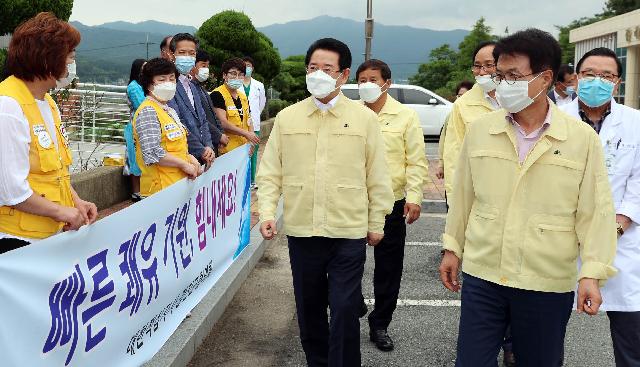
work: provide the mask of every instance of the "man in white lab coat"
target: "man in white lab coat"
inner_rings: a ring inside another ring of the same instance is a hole
[[[245,75],[243,86],[243,90],[248,99],[253,129],[255,134],[260,138],[260,124],[261,114],[266,105],[266,96],[264,84],[252,77],[254,71],[255,63],[251,57],[245,56],[243,60],[246,66]],[[251,181],[252,189],[256,187],[255,182],[257,166],[258,150],[257,147],[253,152],[251,159]]]
[[[616,210],[616,220],[618,224],[618,244],[614,267],[618,269],[618,274],[609,280],[602,291],[603,302],[601,309],[606,310],[609,318],[615,357],[617,367],[640,366],[640,231],[638,227],[640,220],[640,111],[616,103],[612,97],[621,82],[622,66],[614,51],[606,48],[597,48],[586,53],[577,64],[578,80],[578,98],[560,108],[572,116],[579,118],[590,125],[599,133],[604,149],[604,155]]]

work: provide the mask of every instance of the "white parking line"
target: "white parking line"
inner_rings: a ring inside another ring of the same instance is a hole
[[[421,212],[421,217],[419,218],[446,218],[447,214],[443,213],[435,213]]]
[[[416,306],[439,307],[461,307],[461,300],[408,300],[398,299],[397,306]],[[365,299],[365,303],[368,305],[374,305],[375,301],[374,299]]]
[[[405,245],[408,246],[423,246],[440,247],[443,245],[442,242],[406,242]]]

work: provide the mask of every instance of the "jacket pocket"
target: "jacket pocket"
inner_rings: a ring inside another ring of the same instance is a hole
[[[24,212],[19,212],[20,217],[19,221],[19,225],[22,230],[50,235],[56,233],[62,228],[62,224],[49,217],[39,216]],[[62,199],[61,192],[59,187],[50,187],[45,194],[37,193],[48,200],[59,205],[62,203]]]
[[[327,207],[327,222],[329,226],[341,228],[368,228],[368,199],[366,187],[357,185],[341,184],[334,184],[329,187],[329,199]]]
[[[385,142],[386,151],[388,155],[397,157],[400,156],[404,157],[405,153],[405,147],[403,131],[395,127],[383,126],[382,129],[383,138]]]
[[[282,163],[285,175],[305,176],[312,173],[315,167],[316,147],[316,136],[312,130],[299,127],[286,127],[282,126],[280,132],[280,146]]]
[[[313,213],[312,200],[313,197],[311,193],[305,193],[305,186],[301,180],[300,181],[285,177],[283,180],[283,186],[282,186],[285,223],[291,226],[299,226],[312,225],[312,217]]]
[[[466,241],[463,254],[463,259],[468,260],[472,263],[494,268],[498,266],[500,262],[503,229],[502,227],[498,208],[489,205],[476,202],[473,206],[469,217],[465,235]]]
[[[575,230],[575,219],[571,217],[566,217],[540,214],[532,216],[529,220],[526,230],[524,245],[522,249],[522,274],[532,276],[551,279],[564,279],[575,277],[577,270],[578,242]]]

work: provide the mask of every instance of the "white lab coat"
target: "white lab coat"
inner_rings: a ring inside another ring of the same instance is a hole
[[[614,267],[618,269],[618,274],[609,280],[602,290],[603,304],[601,309],[607,311],[620,311],[627,312],[640,311],[640,230],[637,226],[640,222],[640,111],[618,104],[612,100],[611,111],[601,126],[600,137],[603,145],[605,161],[611,186],[616,213],[627,216],[632,220],[632,224],[619,239]],[[560,107],[563,111],[580,120],[578,97],[573,102]]]
[[[252,78],[251,82],[249,95],[247,96],[251,113],[252,124],[254,131],[260,131],[260,124],[261,122],[260,117],[262,112],[265,107],[266,103],[266,99],[265,88],[263,83]],[[244,87],[239,89],[244,93]]]

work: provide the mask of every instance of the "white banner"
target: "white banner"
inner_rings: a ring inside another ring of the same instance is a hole
[[[243,146],[217,159],[210,170],[193,182],[185,179],[163,191],[79,231],[63,233],[20,249],[0,255],[0,366],[136,366],[148,361],[158,351],[188,314],[215,284],[249,242],[250,222],[250,183],[248,147]]]

